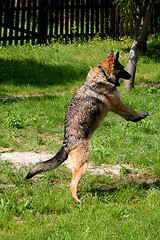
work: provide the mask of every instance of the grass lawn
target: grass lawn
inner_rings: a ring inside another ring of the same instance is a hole
[[[159,153],[160,143],[160,54],[160,41],[150,37],[146,56],[140,57],[138,63],[134,89],[128,94],[123,93],[123,85],[119,89],[122,101],[138,111],[148,111],[150,116],[138,123],[127,122],[115,114],[109,113],[107,117],[94,135],[92,141],[92,147],[90,161],[97,165],[106,164],[118,164],[129,163],[140,170],[145,176],[154,176],[155,181],[150,183],[146,182],[132,181],[129,176],[130,172],[124,169],[119,177],[114,178],[86,173],[82,180],[78,190],[78,194],[83,204],[74,203],[68,188],[71,178],[71,173],[64,165],[53,171],[39,175],[31,180],[26,182],[24,178],[29,169],[25,167],[18,169],[8,162],[0,162],[0,195],[1,199],[0,208],[0,239],[37,239],[141,239],[160,239],[160,180],[160,157]],[[45,151],[53,154],[60,148],[63,138],[63,125],[66,108],[74,93],[84,82],[88,71],[100,61],[105,58],[110,50],[120,51],[120,61],[125,67],[131,44],[130,40],[119,41],[95,39],[88,43],[78,43],[65,45],[57,43],[46,46],[33,46],[29,45],[19,46],[9,46],[5,48],[0,48],[0,96],[33,96],[30,98],[0,99],[0,149],[13,147],[15,151]]]

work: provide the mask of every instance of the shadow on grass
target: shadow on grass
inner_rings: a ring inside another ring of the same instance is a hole
[[[109,201],[111,200],[115,202],[120,202],[121,200],[126,201],[131,201],[131,200],[136,198],[136,196],[143,197],[148,190],[154,188],[160,190],[160,180],[158,179],[157,181],[157,179],[150,183],[144,182],[140,183],[135,181],[122,183],[117,183],[119,182],[110,185],[110,186],[103,184],[91,184],[93,185],[89,188],[88,189],[86,185],[86,188],[83,193],[80,189],[79,195],[80,199],[83,195],[84,194],[89,193],[93,196],[97,196],[99,198],[103,201],[103,199],[108,199]]]
[[[60,99],[61,98],[61,94],[54,92],[56,93],[46,94],[35,94],[27,95],[23,94],[25,95],[15,96],[7,96],[1,97],[0,95],[0,101],[3,101],[3,104],[7,104],[7,105],[19,102],[23,102],[24,99],[29,101],[31,100],[32,102],[36,102],[48,100],[52,101],[56,99]],[[72,95],[72,93],[70,93],[70,98],[71,98],[74,93],[74,91]]]
[[[80,80],[85,79],[86,75],[88,71],[87,67],[84,66],[82,69],[78,68],[75,68],[73,64],[49,65],[26,59],[21,60],[23,61],[12,60],[8,60],[0,59],[0,83],[11,84],[16,86],[29,85],[34,87],[35,86],[43,88],[47,86],[54,85],[66,85],[71,82],[79,81]]]

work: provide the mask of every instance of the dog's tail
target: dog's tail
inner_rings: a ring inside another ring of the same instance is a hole
[[[27,175],[26,178],[26,179],[30,179],[31,178],[35,175],[42,172],[49,171],[56,168],[60,165],[66,160],[68,156],[68,152],[66,148],[63,145],[61,148],[54,157],[50,159],[40,163],[34,166]]]

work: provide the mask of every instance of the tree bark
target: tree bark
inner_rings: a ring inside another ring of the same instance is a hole
[[[129,56],[126,68],[127,71],[132,75],[130,79],[128,80],[124,80],[124,89],[127,93],[128,92],[134,87],[134,82],[136,70],[137,63],[138,63],[139,52],[142,50],[143,50],[143,45],[146,43],[148,27],[150,23],[150,20],[152,11],[155,1],[156,0],[149,0],[147,6],[142,28],[140,30],[140,13],[139,9],[137,9],[136,18],[136,24],[133,42],[132,41],[132,46],[129,53]]]

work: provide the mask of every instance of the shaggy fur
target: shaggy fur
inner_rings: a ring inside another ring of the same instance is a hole
[[[66,113],[65,119],[64,138],[62,147],[54,157],[44,162],[38,164],[33,167],[27,175],[26,180],[41,172],[48,171],[56,168],[68,158],[68,161],[73,173],[72,181],[70,185],[70,189],[73,199],[78,202],[80,201],[77,195],[77,190],[78,184],[82,176],[86,172],[89,160],[91,138],[94,132],[99,126],[109,111],[116,113],[126,120],[135,122],[139,121],[147,116],[148,112],[137,112],[124,104],[120,99],[116,86],[119,86],[119,78],[129,79],[131,76],[118,61],[119,55],[118,52],[115,56],[112,50],[106,59],[102,61],[89,72],[87,76],[86,81],[75,94],[68,106]]]

